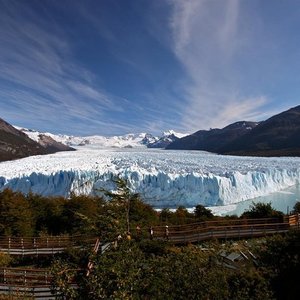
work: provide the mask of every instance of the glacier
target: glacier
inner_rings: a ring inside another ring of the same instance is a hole
[[[89,147],[78,147],[76,152],[62,152],[41,156],[34,156],[22,159],[0,163],[0,190],[7,188],[25,193],[31,192],[43,195],[60,195],[68,197],[70,193],[95,195],[101,193],[102,188],[110,190],[114,189],[112,179],[116,176],[126,179],[132,192],[139,193],[144,201],[156,208],[174,208],[179,206],[192,207],[201,204],[206,206],[229,205],[282,190],[288,187],[299,184],[300,180],[300,158],[290,157],[273,158],[241,157],[225,156],[199,151],[179,151],[151,149],[100,149],[94,145]]]

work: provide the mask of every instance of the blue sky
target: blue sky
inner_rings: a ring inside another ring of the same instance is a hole
[[[239,120],[263,120],[274,114],[300,104],[300,2],[296,0],[253,0],[249,1],[229,0],[64,0],[0,0],[0,117],[13,124],[48,132],[81,135],[99,134],[104,135],[145,132],[158,134],[170,128],[180,132],[193,132],[198,130],[224,126]]]

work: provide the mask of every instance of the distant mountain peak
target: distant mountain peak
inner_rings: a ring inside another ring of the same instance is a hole
[[[172,136],[172,135],[178,138],[181,138],[188,135],[187,133],[180,133],[173,130],[166,130],[168,131],[164,131],[162,135],[165,136]]]
[[[42,133],[35,130],[17,127],[29,136],[33,140],[39,142],[41,136],[47,136],[56,141],[63,144],[70,146],[77,146],[96,145],[103,148],[135,148],[139,147],[160,148],[164,148],[172,142],[177,139],[181,137],[187,134],[178,133],[172,130],[169,130],[163,133],[160,137],[152,135],[151,133],[129,133],[124,135],[107,137],[98,135],[90,136],[81,136],[56,135],[49,133]]]

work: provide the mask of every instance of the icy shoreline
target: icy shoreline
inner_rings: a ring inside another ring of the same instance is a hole
[[[200,203],[207,206],[228,205],[276,192],[299,183],[300,179],[300,158],[262,158],[221,156],[208,153],[192,151],[175,151],[140,149],[109,149],[81,148],[75,152],[63,152],[45,156],[36,156],[14,161],[0,163],[0,190],[7,187],[27,193],[31,191],[43,195],[59,195],[68,196],[71,191],[77,194],[94,194],[101,188],[111,189],[111,178],[116,175],[127,179],[133,192],[138,192],[146,202],[155,207],[176,207],[182,205],[186,207],[193,207]]]

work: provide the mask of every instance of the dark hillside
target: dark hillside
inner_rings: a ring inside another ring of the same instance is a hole
[[[34,141],[30,139],[27,135],[16,129],[8,123],[1,119],[0,120],[0,161],[10,160],[24,157],[32,155],[46,154],[46,150],[40,145]]]
[[[200,150],[214,152],[218,152],[219,148],[224,146],[241,136],[247,133],[257,126],[258,123],[254,122],[241,121],[229,125],[221,129],[202,130],[198,131],[193,134],[177,140],[169,145],[167,149],[195,150]]]
[[[63,144],[56,141],[52,138],[49,136],[42,134],[40,134],[38,143],[46,149],[47,153],[53,153],[61,151],[75,151],[75,149]]]
[[[0,161],[3,161],[16,159],[34,155],[47,154],[62,151],[74,150],[74,149],[56,142],[52,139],[47,137],[47,138],[40,137],[41,142],[40,144],[36,142],[29,138],[26,134],[19,130],[18,130],[4,120],[0,118]]]
[[[300,156],[300,105],[272,117],[261,123],[251,131],[245,135],[238,138],[230,143],[219,148],[217,152],[222,154],[245,155],[274,156]]]

